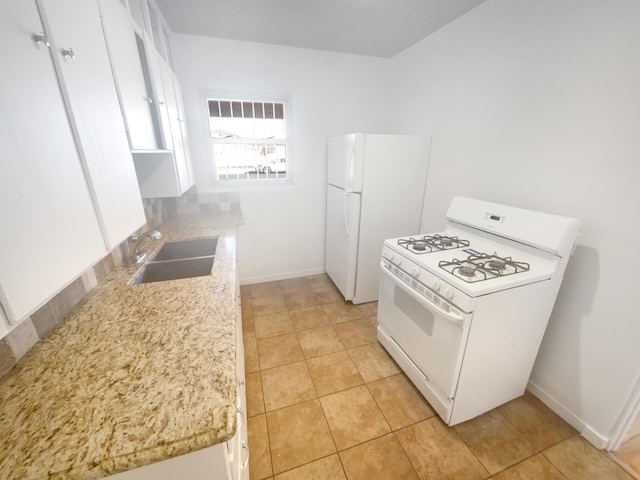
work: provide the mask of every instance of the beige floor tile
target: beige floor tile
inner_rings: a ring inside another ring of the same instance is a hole
[[[315,288],[313,290],[317,297],[320,304],[326,304],[330,303],[343,302],[344,298],[338,290],[333,287],[327,287],[325,288]]]
[[[393,434],[389,434],[346,450],[339,453],[349,480],[369,480],[373,479],[396,480],[418,480],[416,473],[410,462],[396,438]]]
[[[243,342],[247,343],[246,342],[246,341],[252,339],[256,340],[255,325],[253,321],[249,322],[244,322],[243,320],[242,330],[243,338]]]
[[[426,401],[417,391],[406,377],[401,374],[397,374],[368,384],[369,389],[392,429],[393,430],[408,426],[434,416],[435,414]]]
[[[287,307],[283,295],[277,294],[278,295],[273,295],[255,298],[252,298],[252,308],[253,316],[255,317],[263,315],[269,315],[274,313],[287,311]]]
[[[366,386],[361,386],[319,398],[321,403],[338,450],[343,450],[390,432],[389,426]]]
[[[346,351],[340,351],[331,354],[308,360],[307,364],[318,394],[322,396],[351,388],[357,386],[362,385],[364,382],[357,369]]]
[[[259,359],[257,349],[257,342],[255,338],[253,339],[245,339],[244,344],[244,348],[245,370],[246,373],[256,372],[260,370]]]
[[[348,352],[363,378],[367,383],[371,382],[400,373],[399,369],[395,363],[384,349],[379,343],[375,343],[348,350]]]
[[[247,299],[241,299],[241,312],[243,319],[248,318],[252,318],[253,316],[253,312],[252,303],[250,298],[245,298]]]
[[[454,427],[456,431],[491,474],[497,473],[537,453],[537,449],[495,409],[477,417]]]
[[[378,306],[378,302],[376,301],[374,302],[370,302],[356,305],[355,307],[357,312],[358,312],[359,316],[366,317],[377,317]]]
[[[241,285],[240,289],[241,295],[241,300],[249,299],[251,298],[250,285]]]
[[[313,289],[305,277],[300,277],[298,278],[287,279],[279,281],[280,287],[283,293],[290,293],[304,291],[310,292]]]
[[[321,327],[297,332],[298,338],[305,358],[309,359],[343,350],[345,349],[333,326],[328,325]]]
[[[359,312],[357,306],[356,306],[344,301],[336,301],[338,302],[324,304],[322,306],[331,323],[338,323],[363,316]]]
[[[333,441],[319,401],[316,399],[267,413],[267,420],[273,463],[274,473],[278,474],[326,456],[337,452]]]
[[[331,455],[296,468],[276,476],[274,480],[346,480],[341,462],[337,454]]]
[[[246,389],[247,415],[250,416],[254,416],[265,412],[261,376],[260,372],[245,373]]]
[[[537,454],[510,468],[492,477],[496,480],[567,480],[567,478],[541,454]]]
[[[303,290],[305,291],[297,291],[289,293],[284,294],[284,298],[288,309],[294,309],[321,304],[319,300],[315,293],[312,291]]]
[[[265,407],[267,411],[273,410],[315,398],[317,397],[316,391],[305,362],[296,363],[261,371]]]
[[[262,370],[305,360],[299,343],[297,335],[294,333],[274,337],[262,338],[257,339],[257,346],[260,365]]]
[[[583,438],[576,435],[543,451],[542,454],[570,480],[600,479],[613,480],[633,480],[632,476],[625,472],[623,468],[616,463],[602,452],[598,450]]]
[[[335,288],[333,283],[327,274],[321,274],[315,275],[305,277],[308,284],[312,289],[317,290],[315,289]]]
[[[329,321],[321,306],[313,306],[305,308],[290,310],[290,317],[295,330],[299,331],[330,325]]]
[[[637,436],[623,443],[621,447],[615,452],[615,456],[640,474],[640,436]]]
[[[249,285],[250,289],[250,295],[252,299],[261,297],[279,295],[283,292],[280,290],[279,281],[274,281],[272,282],[266,282],[258,284]]]
[[[377,342],[377,334],[376,325],[366,318],[360,318],[335,324],[335,328],[339,336],[346,348],[352,348]]]
[[[294,333],[293,323],[292,325],[289,313],[285,311],[286,312],[282,312],[256,317],[254,318],[256,335],[257,338],[266,338],[290,333]]]
[[[251,452],[249,459],[249,468],[251,479],[260,480],[270,477],[273,473],[266,418],[264,414],[256,416],[247,419],[248,437],[248,442],[250,446]]]
[[[576,434],[578,432],[568,424],[528,391],[526,391],[524,395],[505,404],[498,408],[499,412],[514,426],[539,450],[542,450]]]
[[[443,424],[438,417],[434,417],[396,432],[395,434],[421,479],[456,480],[480,480],[488,478],[490,475],[454,430]]]

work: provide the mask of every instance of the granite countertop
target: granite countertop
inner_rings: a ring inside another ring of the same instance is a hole
[[[219,235],[212,275],[208,276],[136,285],[127,284],[136,274],[136,268],[118,268],[47,338],[33,347],[11,372],[0,381],[0,478],[32,479],[47,478],[81,479],[98,478],[183,454],[225,441],[234,436],[236,423],[236,374],[235,323],[236,319],[235,232],[239,219],[235,216],[196,214],[171,218],[161,227],[162,241],[144,244],[155,251],[165,242]]]

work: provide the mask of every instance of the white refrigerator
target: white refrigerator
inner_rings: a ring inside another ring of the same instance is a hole
[[[428,167],[430,139],[416,136],[364,134],[357,133],[328,138],[327,198],[325,270],[345,298],[355,304],[375,301],[378,297],[379,269],[378,265],[384,239],[418,234]]]

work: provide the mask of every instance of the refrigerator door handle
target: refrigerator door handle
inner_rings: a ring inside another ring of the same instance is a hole
[[[347,238],[350,238],[350,235],[348,223],[348,210],[347,199],[348,197],[346,191],[343,197],[343,215],[344,225],[345,231]]]
[[[354,172],[353,172],[355,157],[355,143],[351,150],[345,173],[345,178],[344,187],[346,193],[353,193],[352,187],[353,179]],[[346,219],[346,213],[345,216]]]

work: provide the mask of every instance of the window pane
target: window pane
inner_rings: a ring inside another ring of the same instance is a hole
[[[242,105],[244,118],[253,118],[253,103],[251,102],[243,102]]]
[[[271,103],[265,103],[264,106],[265,114],[265,118],[272,119],[273,117],[273,104]]]
[[[280,119],[284,119],[284,104],[280,103],[275,103],[274,106],[275,114],[275,118]]]
[[[209,111],[210,117],[220,117],[220,106],[218,101],[214,100],[209,100],[208,103],[209,107]]]
[[[231,102],[227,101],[220,101],[221,116],[224,117],[231,117]]]
[[[284,103],[241,100],[208,99],[210,132],[212,137],[212,150],[216,173],[218,180],[236,180],[279,179],[287,177],[286,140]]]
[[[260,119],[264,118],[263,105],[263,103],[261,102],[254,102],[255,118],[260,118]]]

